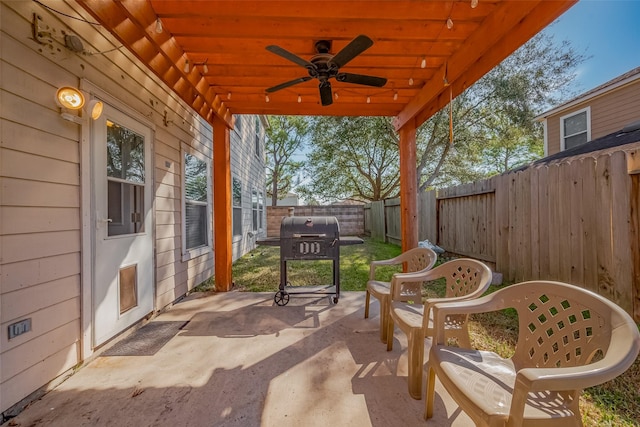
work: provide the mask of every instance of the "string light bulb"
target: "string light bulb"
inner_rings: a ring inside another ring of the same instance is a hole
[[[393,99],[395,101],[397,101],[398,97],[398,93],[396,92],[394,92]]]
[[[163,32],[163,26],[161,21],[160,18],[158,18],[156,19],[155,28],[155,32],[159,34]]]
[[[426,58],[424,57],[423,56],[420,67],[423,69],[426,68]]]
[[[228,100],[230,100],[232,95],[231,92],[228,92],[227,97]]]
[[[302,101],[301,95],[298,95],[297,100],[298,103],[301,103]]]
[[[366,100],[367,104],[370,104],[371,103],[371,99],[370,96],[367,96]]]
[[[339,96],[338,92],[334,92],[334,97],[336,100],[340,97]]]
[[[184,67],[183,69],[185,73],[189,73],[190,69],[190,64],[188,59],[186,59],[185,62]]]
[[[414,81],[412,77],[410,78],[409,79],[409,84],[411,87],[414,83]]]
[[[203,70],[205,74],[208,74],[208,70],[209,71],[207,63],[204,63],[203,66]]]
[[[265,97],[265,102],[268,103],[270,102],[270,99],[268,94],[266,94]]]
[[[476,8],[478,5],[478,0],[471,0],[471,8]]]
[[[449,17],[446,22],[446,25],[449,30],[451,30],[452,29],[454,24],[452,19]]]

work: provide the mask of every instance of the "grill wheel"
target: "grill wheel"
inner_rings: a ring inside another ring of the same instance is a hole
[[[290,296],[287,292],[283,291],[278,291],[274,296],[274,302],[279,306],[284,306],[289,302]]]

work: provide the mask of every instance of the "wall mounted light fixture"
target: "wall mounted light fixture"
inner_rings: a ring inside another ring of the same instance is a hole
[[[85,96],[79,89],[69,86],[65,86],[58,89],[55,96],[56,102],[61,108],[61,117],[69,121],[79,124],[84,124],[85,120],[83,118],[69,112],[72,111],[82,110],[85,105]],[[101,116],[104,105],[102,101],[96,99],[92,99],[87,106],[86,112],[93,120],[97,120]]]
[[[56,93],[56,100],[59,105],[70,110],[78,110],[82,108],[85,103],[85,99],[83,94],[77,89],[69,86],[65,86],[58,89]]]

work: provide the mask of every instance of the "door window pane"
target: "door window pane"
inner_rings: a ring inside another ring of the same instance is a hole
[[[109,217],[108,230],[108,236],[115,236],[119,235],[140,233],[144,232],[144,186],[118,181],[108,180],[108,204],[107,209]]]
[[[144,137],[127,128],[107,120],[107,176],[137,183],[144,183],[145,179],[144,150]]]

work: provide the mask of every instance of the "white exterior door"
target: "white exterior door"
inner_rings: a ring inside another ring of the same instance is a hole
[[[154,302],[153,265],[152,204],[153,184],[152,180],[151,129],[106,104],[103,115],[93,123],[92,133],[93,161],[93,192],[94,219],[93,284],[92,295],[94,346],[99,345],[142,318],[153,310]]]

